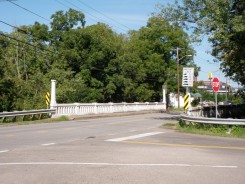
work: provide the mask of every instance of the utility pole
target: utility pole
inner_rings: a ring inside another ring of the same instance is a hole
[[[178,88],[178,110],[180,107],[180,86],[179,71],[179,50],[178,46],[176,50],[177,52],[176,58],[177,62],[176,60],[177,68],[177,74]]]
[[[178,86],[178,110],[180,107],[180,81],[179,66],[179,61],[188,56],[189,57],[193,56],[189,54],[190,55],[184,55],[183,57],[179,58],[179,50],[181,50],[181,49],[177,47],[176,50],[177,53],[176,56],[177,72],[177,76]]]

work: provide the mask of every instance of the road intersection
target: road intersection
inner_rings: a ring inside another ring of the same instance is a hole
[[[22,126],[6,127],[0,128],[0,168],[1,170],[0,181],[5,184],[12,183],[21,183],[25,184],[32,183],[109,183],[153,183],[213,183],[217,184],[222,183],[244,183],[245,163],[245,140],[179,133],[171,129],[165,129],[161,127],[162,124],[176,121],[174,116],[170,114],[160,113],[153,114],[135,115],[119,117],[110,117],[95,119],[77,120],[66,122]]]

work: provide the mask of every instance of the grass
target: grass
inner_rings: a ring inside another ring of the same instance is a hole
[[[161,126],[164,128],[175,129],[176,125],[176,123],[170,122],[168,123],[166,123]]]
[[[178,122],[174,123],[167,123],[162,125],[163,128],[169,128],[174,129],[180,132],[205,135],[215,136],[228,137],[241,138],[245,138],[245,126],[239,126],[219,125],[215,125],[196,123],[187,123],[183,121],[180,120],[178,124]]]
[[[180,112],[184,111],[184,108],[179,108],[169,107],[168,110],[172,112],[177,112],[182,111]]]
[[[8,119],[4,122],[0,122],[0,126],[5,126],[22,125],[36,124],[45,123],[53,123],[63,121],[69,121],[69,118],[66,116],[60,116],[62,117],[54,118],[48,118],[37,120],[30,120],[28,119],[24,121],[20,119],[20,118],[15,121],[14,120],[10,118]]]
[[[176,128],[180,131],[182,132],[193,133],[198,134],[215,136],[230,137],[245,138],[245,126],[240,126],[222,125],[203,124],[201,123],[187,123],[184,121],[180,120]]]

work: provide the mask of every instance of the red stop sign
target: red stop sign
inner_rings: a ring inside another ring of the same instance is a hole
[[[219,79],[215,77],[214,79],[213,77],[212,83],[212,87],[214,92],[218,92],[220,87]]]

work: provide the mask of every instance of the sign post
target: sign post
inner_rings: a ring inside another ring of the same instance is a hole
[[[183,69],[182,82],[182,86],[185,87],[186,87],[186,94],[184,100],[184,107],[185,109],[187,114],[189,114],[190,111],[188,110],[191,110],[191,105],[190,101],[191,103],[190,96],[191,98],[190,91],[190,87],[193,87],[194,70],[194,68],[192,67],[184,67]]]
[[[212,86],[214,93],[215,91],[215,95],[216,109],[216,119],[217,117],[218,112],[217,107],[217,93],[219,90],[220,86],[219,79],[215,77],[216,78],[213,78],[212,82]]]

